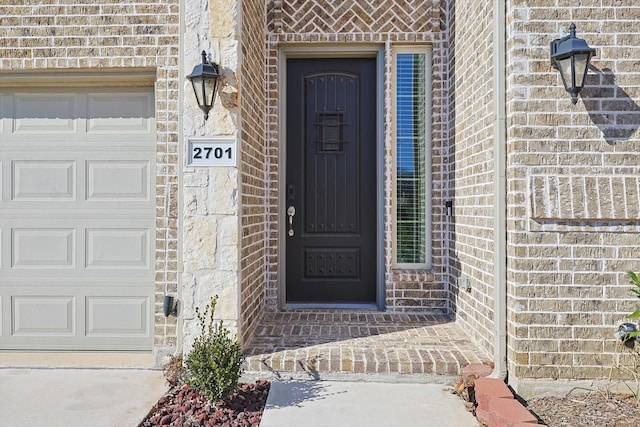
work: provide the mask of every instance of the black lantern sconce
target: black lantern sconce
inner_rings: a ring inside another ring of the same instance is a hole
[[[565,88],[571,95],[571,100],[573,104],[577,104],[577,96],[583,88],[591,57],[595,55],[595,49],[591,48],[584,39],[576,38],[576,27],[573,22],[570,26],[570,35],[561,38],[553,40],[550,45],[551,51],[551,65],[560,71],[561,77]]]
[[[221,76],[219,73],[219,65],[208,62],[206,52],[203,50],[201,54],[202,58],[202,64],[196,65],[191,73],[187,77],[191,82],[200,109],[204,112],[205,120],[207,120],[211,109],[213,105]]]

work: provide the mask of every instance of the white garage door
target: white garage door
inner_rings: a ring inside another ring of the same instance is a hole
[[[155,219],[155,129],[153,92],[151,88],[59,89],[8,90],[0,88],[0,281],[0,349],[41,350],[148,350],[152,348],[153,330]]]

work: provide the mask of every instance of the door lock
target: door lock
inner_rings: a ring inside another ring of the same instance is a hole
[[[296,210],[294,206],[292,204],[287,210],[289,228],[288,229],[288,234],[290,237],[294,236],[293,223],[293,218],[296,214]]]

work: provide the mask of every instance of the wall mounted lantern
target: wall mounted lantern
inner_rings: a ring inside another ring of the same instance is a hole
[[[202,64],[196,65],[191,73],[187,77],[191,82],[200,109],[204,112],[205,120],[207,120],[211,109],[213,105],[221,76],[219,73],[219,65],[208,62],[206,52],[203,50],[201,54],[202,58]]]
[[[573,22],[570,26],[570,35],[561,38],[553,40],[550,45],[551,51],[551,65],[559,70],[565,88],[571,95],[571,100],[573,104],[577,104],[577,95],[583,88],[591,57],[595,55],[595,49],[589,47],[585,40],[576,37],[576,27]]]

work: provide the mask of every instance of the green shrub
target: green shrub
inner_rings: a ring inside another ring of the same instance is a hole
[[[232,337],[230,331],[224,327],[221,319],[216,325],[213,317],[217,301],[217,295],[211,299],[210,305],[206,307],[203,313],[196,307],[196,312],[202,331],[195,339],[192,350],[188,355],[185,362],[187,370],[186,380],[187,384],[202,393],[213,402],[219,402],[229,397],[236,391],[239,378],[242,372],[242,365],[244,358],[241,352],[240,344],[236,336]]]

